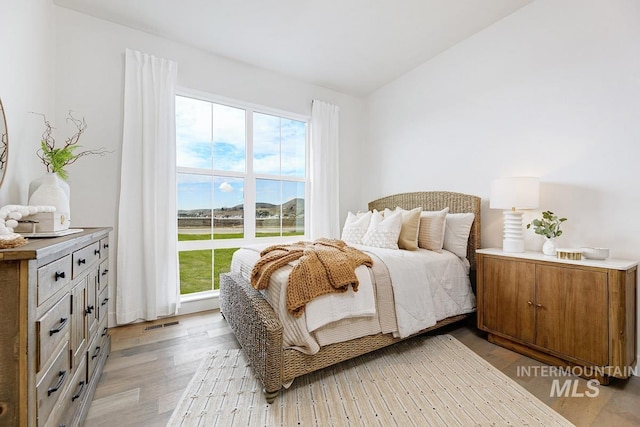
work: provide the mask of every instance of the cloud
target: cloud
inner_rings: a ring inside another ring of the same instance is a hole
[[[223,192],[232,192],[234,189],[232,185],[231,185],[226,181],[222,183],[221,183],[219,187],[219,189]]]

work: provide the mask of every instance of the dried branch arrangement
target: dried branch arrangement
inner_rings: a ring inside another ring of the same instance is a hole
[[[41,145],[36,153],[46,167],[48,172],[56,173],[59,177],[65,180],[69,177],[65,167],[76,162],[79,158],[91,155],[98,155],[103,156],[110,152],[103,148],[96,150],[75,151],[81,147],[78,143],[80,138],[88,127],[84,119],[76,119],[70,110],[67,122],[71,122],[76,127],[76,132],[71,136],[65,140],[65,145],[60,148],[55,148],[55,140],[53,136],[53,129],[54,129],[44,114],[38,113],[32,113],[42,116],[46,130],[42,133]]]

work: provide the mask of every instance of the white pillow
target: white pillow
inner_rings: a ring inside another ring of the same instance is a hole
[[[443,248],[455,254],[461,258],[467,258],[467,246],[471,227],[475,217],[473,213],[455,213],[453,214],[447,214],[446,217],[444,240]]]
[[[343,228],[341,238],[344,242],[356,244],[362,244],[362,239],[368,228],[373,213],[369,211],[368,212],[355,214],[349,212]]]
[[[422,207],[415,208],[410,210],[406,210],[396,206],[395,211],[400,211],[402,212],[402,226],[398,242],[398,246],[400,249],[413,250],[418,250],[418,234],[420,222],[420,214],[422,211]],[[385,208],[383,216],[385,217],[394,211],[387,208]]]
[[[420,216],[420,226],[418,236],[418,247],[438,252],[441,252],[444,242],[446,216],[449,210],[448,207],[440,211],[423,211]]]
[[[398,249],[398,240],[402,225],[402,212],[400,211],[394,212],[383,218],[382,214],[375,209],[372,214],[371,220],[367,231],[363,237],[363,245],[391,249]]]

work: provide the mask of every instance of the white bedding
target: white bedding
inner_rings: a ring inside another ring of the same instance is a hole
[[[369,269],[365,266],[360,266],[354,270],[359,281],[358,292],[354,292],[350,286],[345,293],[331,293],[319,296],[311,301],[306,305],[304,318],[309,332],[312,332],[331,323],[348,318],[376,316],[376,305],[371,274]],[[271,245],[258,244],[245,246],[232,260],[231,271],[238,271],[234,261],[242,263],[242,271],[245,278],[249,280],[252,267],[258,261],[260,252]],[[286,269],[288,270],[297,264],[298,260],[289,263]]]
[[[415,251],[384,249],[358,245],[351,245],[372,255],[373,260],[380,259],[385,265],[391,278],[397,326],[396,336],[405,337],[431,326],[438,321],[451,316],[469,313],[475,310],[475,297],[472,292],[468,274],[469,266],[468,261],[444,250],[440,253],[422,249]],[[351,339],[336,333],[339,325],[354,326],[348,335],[352,338],[356,330],[362,330],[368,334],[379,333],[382,329],[374,311],[371,315],[370,298],[376,291],[367,267],[359,267],[358,276],[360,283],[358,292],[325,295],[309,303],[300,318],[295,318],[286,312],[285,292],[288,273],[293,266],[288,265],[273,273],[268,288],[262,293],[280,317],[287,316],[283,322],[285,348],[295,348],[307,354],[315,354],[321,346],[340,341],[333,340],[334,334],[340,340]],[[232,260],[231,271],[240,273],[249,281],[253,265],[259,258],[259,252],[268,245],[252,245],[236,251]]]
[[[352,245],[360,250],[377,255],[386,265],[391,278],[395,304],[398,333],[393,335],[404,338],[434,325],[438,321],[451,316],[472,312],[475,308],[475,297],[472,291],[468,274],[469,270],[469,262],[445,250],[438,252],[422,249],[412,251],[377,248],[358,245]]]

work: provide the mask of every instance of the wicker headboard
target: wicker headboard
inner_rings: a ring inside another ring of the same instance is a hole
[[[430,191],[428,192],[421,192],[401,193],[385,197],[369,202],[368,206],[369,210],[376,209],[380,211],[385,208],[394,209],[398,206],[404,209],[409,209],[421,207],[425,210],[430,211],[441,210],[449,206],[449,213],[465,213],[469,212],[474,213],[475,218],[471,228],[467,249],[467,257],[470,263],[471,269],[476,269],[476,251],[480,246],[480,226],[481,198],[476,196],[453,192],[437,191]]]

